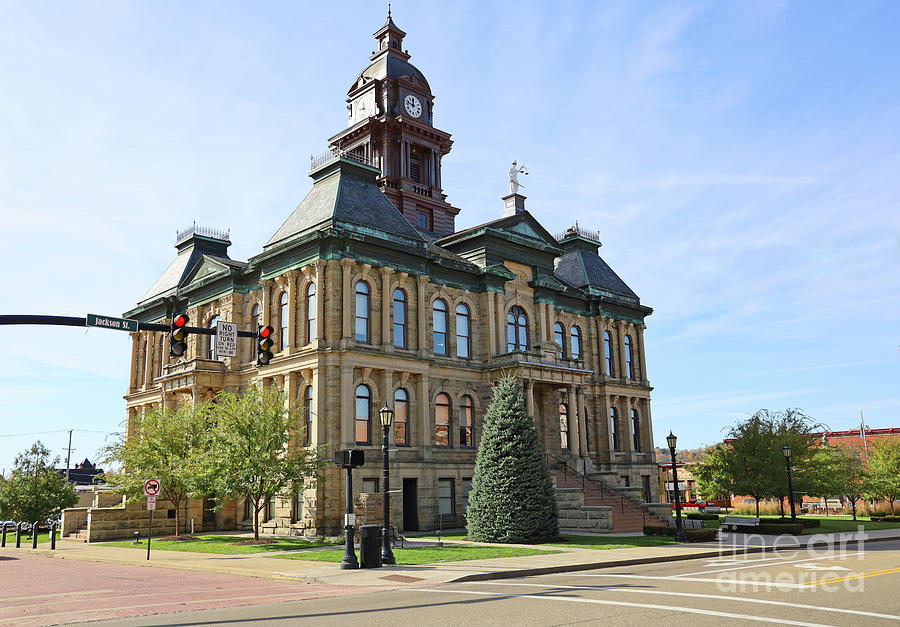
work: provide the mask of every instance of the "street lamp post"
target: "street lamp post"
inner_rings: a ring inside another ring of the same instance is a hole
[[[383,527],[382,564],[396,564],[396,560],[391,548],[390,525],[390,488],[389,465],[389,445],[390,429],[395,412],[386,404],[379,412],[383,433],[382,448],[383,470]]]
[[[783,447],[782,451],[786,461],[788,488],[788,496],[790,505],[791,517],[792,521],[796,521],[796,516],[792,483],[791,458],[791,447],[786,444]]]
[[[679,494],[676,464],[676,448],[677,438],[670,430],[670,434],[666,438],[669,447],[672,463],[673,488],[674,488],[676,512],[676,532],[675,539],[678,541],[686,541],[686,535],[684,531],[681,515],[680,492]]]

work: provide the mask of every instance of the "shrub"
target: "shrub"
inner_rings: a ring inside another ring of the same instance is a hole
[[[789,524],[800,524],[805,529],[815,528],[820,527],[821,523],[820,519],[810,518],[797,518],[795,522],[788,518],[766,519],[760,519],[760,525],[763,526]]]
[[[493,389],[493,397],[484,418],[484,424],[475,464],[467,514],[467,529],[470,540],[483,542],[534,543],[550,541],[558,536],[557,506],[555,492],[545,458],[538,439],[533,418],[527,415],[521,384],[511,376],[498,381]]]
[[[717,536],[718,529],[684,529],[687,542],[701,542],[715,540]],[[675,537],[678,528],[659,525],[643,525],[643,533],[648,536],[660,536]]]
[[[777,523],[779,522],[763,524],[761,522],[758,533],[762,534],[779,535],[802,535],[803,531],[803,526],[799,523]]]
[[[872,516],[871,519],[874,522],[889,522],[891,523],[900,522],[900,516]]]
[[[716,514],[710,514],[693,512],[686,514],[686,518],[694,520],[718,520],[719,516]]]

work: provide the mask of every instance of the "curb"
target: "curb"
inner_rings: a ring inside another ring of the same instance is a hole
[[[589,570],[656,563],[663,563],[707,558],[721,556],[722,550],[718,550],[678,555],[672,555],[649,558],[636,558],[624,560],[541,567],[467,575],[446,582],[453,583],[513,578]],[[755,546],[742,549],[743,554],[763,553],[770,549],[775,550],[779,548],[774,546]],[[900,536],[870,538],[862,542],[875,542],[896,541],[900,540]],[[833,542],[822,541],[804,545],[808,548],[831,546]],[[854,545],[859,544],[861,540],[848,540],[842,543],[838,537],[838,542],[842,545]],[[802,547],[779,547],[783,550],[790,549],[796,550]]]

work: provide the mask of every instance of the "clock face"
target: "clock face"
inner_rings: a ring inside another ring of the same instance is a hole
[[[406,111],[411,117],[416,118],[420,117],[422,111],[422,107],[420,102],[416,96],[412,95],[407,95],[404,101],[404,104]]]

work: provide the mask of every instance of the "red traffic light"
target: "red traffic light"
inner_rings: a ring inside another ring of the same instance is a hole
[[[261,339],[269,339],[274,332],[274,328],[270,326],[264,326],[259,328],[258,334]]]
[[[185,314],[179,314],[173,318],[173,326],[177,328],[181,328],[186,326],[189,321],[189,317]]]

